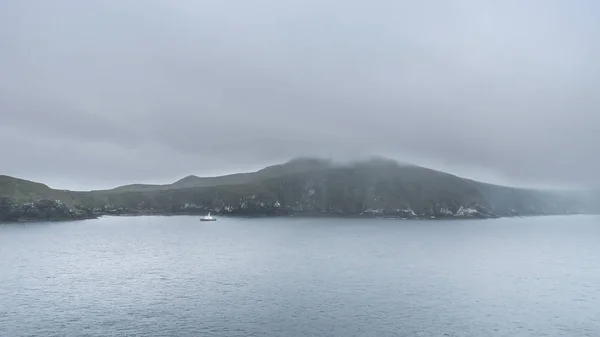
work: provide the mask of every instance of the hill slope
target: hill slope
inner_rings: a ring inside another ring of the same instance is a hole
[[[61,190],[52,189],[46,185],[39,183],[7,176],[3,175],[0,175],[0,197],[10,198],[17,202],[31,202],[42,199],[53,200],[60,200],[65,203],[72,205],[79,203],[73,192]]]
[[[88,205],[112,204],[133,209],[167,212],[201,212],[212,211],[234,214],[288,214],[293,213],[316,214],[379,214],[406,217],[415,213],[423,217],[447,217],[479,210],[481,216],[494,216],[583,213],[595,211],[593,203],[586,202],[577,195],[567,196],[554,193],[505,187],[481,183],[438,171],[412,165],[407,165],[381,158],[341,165],[320,159],[301,158],[279,165],[271,166],[256,172],[206,178],[190,176],[169,185],[140,185],[136,188],[127,187],[106,191],[96,191],[79,196]]]
[[[579,193],[563,194],[505,187],[481,183],[442,172],[412,165],[408,165],[381,158],[345,164],[338,164],[325,160],[306,158],[299,158],[280,165],[271,166],[255,172],[205,178],[190,176],[168,185],[129,185],[110,190],[85,192],[73,192],[53,190],[44,185],[11,178],[12,182],[0,189],[0,196],[8,196],[16,200],[27,201],[42,197],[62,200],[66,203],[77,204],[96,209],[97,212],[122,213],[148,212],[169,213],[203,213],[210,211],[225,214],[251,215],[286,214],[355,215],[380,215],[406,218],[475,217],[489,217],[519,215],[590,213],[600,211],[600,198],[595,199]]]
[[[30,220],[69,220],[93,218],[95,216],[91,210],[81,206],[81,201],[72,192],[52,189],[43,184],[1,175],[0,178],[0,222],[7,221],[12,222]]]
[[[161,185],[139,184],[126,185],[109,190],[94,192],[137,192],[163,190],[198,187],[207,187],[248,184],[270,178],[280,177],[295,173],[327,168],[333,166],[332,162],[323,160],[307,158],[296,158],[284,164],[270,166],[255,172],[241,173],[215,177],[201,177],[190,175],[171,184]]]

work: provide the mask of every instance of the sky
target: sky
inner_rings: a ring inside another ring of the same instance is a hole
[[[600,4],[593,0],[459,0],[451,1],[319,0],[232,0],[226,1],[172,0],[1,0],[0,11],[0,173],[40,181],[55,188],[84,189],[108,188],[129,183],[168,183],[190,174],[210,175],[253,170],[299,156],[347,158],[381,155],[489,182],[518,186],[600,187],[600,20]]]

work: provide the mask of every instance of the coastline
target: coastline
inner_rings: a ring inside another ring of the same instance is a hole
[[[265,214],[267,213],[249,215],[247,214],[237,214],[215,213],[216,216],[224,218],[243,219],[287,218],[310,219],[364,219],[379,220],[402,221],[438,221],[461,220],[488,220],[508,218],[527,218],[551,216],[559,216],[600,215],[596,213],[571,213],[512,215],[490,217],[464,216],[448,216],[436,217],[418,216],[414,217],[380,216],[353,214],[306,213],[282,214]],[[105,217],[141,217],[146,216],[169,217],[189,216],[191,217],[204,215],[197,213],[176,213],[160,212],[142,211],[140,212],[128,212],[116,214],[104,213],[91,216],[71,217],[22,218],[14,220],[4,221],[0,220],[0,224],[10,224],[54,222],[67,222],[99,219]]]
[[[264,218],[324,218],[359,219],[414,220],[480,220],[504,218],[594,214],[598,213],[560,211],[535,213],[530,211],[522,212],[512,209],[496,213],[487,207],[473,206],[462,206],[453,208],[441,207],[432,207],[413,211],[410,207],[394,209],[367,209],[359,213],[348,211],[332,209],[325,211],[308,210],[300,208],[288,207],[246,207],[225,206],[216,208],[206,207],[188,207],[173,209],[157,208],[159,209],[145,208],[134,209],[122,206],[106,205],[95,207],[76,205],[68,205],[58,200],[44,200],[23,203],[7,200],[0,204],[0,223],[57,222],[95,219],[105,216],[202,216],[210,212],[218,217],[255,219]]]

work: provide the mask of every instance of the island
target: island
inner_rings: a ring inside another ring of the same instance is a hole
[[[344,164],[315,158],[297,158],[282,164],[270,166],[258,171],[214,177],[189,176],[170,184],[160,185],[131,184],[108,190],[82,191],[56,190],[43,184],[6,176],[0,176],[0,221],[9,222],[44,220],[65,220],[88,219],[106,215],[136,215],[149,214],[166,215],[205,214],[209,212],[220,215],[256,217],[263,216],[294,216],[379,217],[402,219],[484,219],[517,216],[600,213],[600,193],[596,191],[547,191],[499,186],[467,179],[443,172],[379,157]]]

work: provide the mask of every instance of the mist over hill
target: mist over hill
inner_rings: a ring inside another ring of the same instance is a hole
[[[483,183],[434,170],[378,157],[342,163],[316,158],[297,158],[282,164],[270,166],[255,172],[209,177],[188,176],[171,184],[159,185],[132,184],[108,190],[81,192],[52,189],[42,184],[5,176],[0,176],[0,220],[11,221],[30,218],[35,212],[32,205],[46,199],[63,205],[61,218],[67,218],[64,207],[73,212],[73,218],[107,214],[202,214],[209,211],[220,214],[251,216],[284,215],[339,216],[379,216],[404,218],[489,218],[508,216],[595,213],[600,210],[600,193],[579,191],[559,192],[514,188]],[[45,210],[47,217],[52,218],[52,211]],[[33,219],[45,218],[37,214]]]

